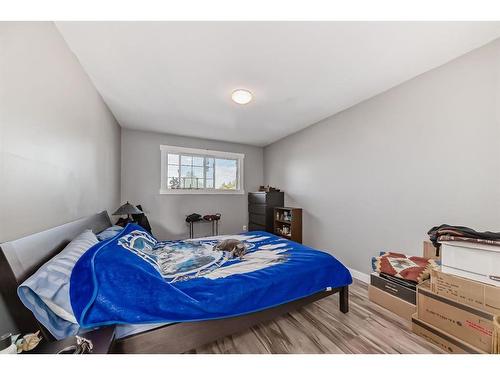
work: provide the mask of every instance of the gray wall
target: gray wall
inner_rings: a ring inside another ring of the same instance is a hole
[[[421,255],[421,243],[430,227],[443,223],[469,226],[482,230],[500,230],[500,42],[496,41],[295,134],[266,147],[264,152],[265,182],[285,190],[287,203],[304,208],[304,242],[309,245],[330,251],[351,268],[368,273],[370,269],[370,257],[382,250],[394,250]]]
[[[0,242],[13,239],[76,219],[104,209],[113,209],[119,204],[120,184],[120,128],[74,55],[70,51],[52,22],[0,22]],[[0,300],[0,334],[12,328],[12,322]]]
[[[195,212],[202,214],[219,212],[223,215],[220,228],[220,234],[241,232],[243,225],[247,225],[248,218],[247,195],[169,195],[159,195],[160,183],[160,145],[180,146],[240,153],[245,154],[244,165],[244,178],[245,194],[249,191],[256,191],[263,182],[263,149],[259,147],[171,135],[123,129],[122,134],[122,176],[121,193],[123,202],[128,200],[135,204],[141,203],[151,223],[155,235],[162,239],[178,239],[188,237],[188,228],[184,220],[186,215]],[[210,224],[199,224],[195,228],[195,236],[209,235],[211,229]]]

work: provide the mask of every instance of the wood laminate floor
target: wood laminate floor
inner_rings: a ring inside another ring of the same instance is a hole
[[[190,353],[210,353],[214,354],[229,353],[255,354],[318,353],[356,353],[360,354],[375,353],[443,353],[438,348],[411,332],[410,323],[387,310],[373,303],[368,300],[367,284],[355,280],[350,289],[350,312],[343,315],[338,308],[338,294],[330,296],[272,321],[258,325],[239,334],[229,336],[199,348]]]

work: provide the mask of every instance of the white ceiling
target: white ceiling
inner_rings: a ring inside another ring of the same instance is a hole
[[[482,45],[500,36],[500,22],[57,22],[57,26],[122,127],[258,145],[266,145],[386,90]],[[254,93],[254,101],[247,105],[237,105],[230,100],[231,92],[236,88],[246,88]]]

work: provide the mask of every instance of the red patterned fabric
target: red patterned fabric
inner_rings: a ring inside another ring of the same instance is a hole
[[[409,256],[404,254],[389,252],[379,256],[374,259],[374,268],[376,272],[383,273],[406,280],[407,280],[419,283],[429,278],[430,270],[438,266],[435,260],[416,256]]]

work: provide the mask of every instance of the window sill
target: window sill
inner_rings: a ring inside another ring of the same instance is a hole
[[[194,189],[190,190],[186,189],[160,189],[159,193],[162,195],[206,195],[241,195],[245,194],[245,190],[218,190],[198,189]]]

